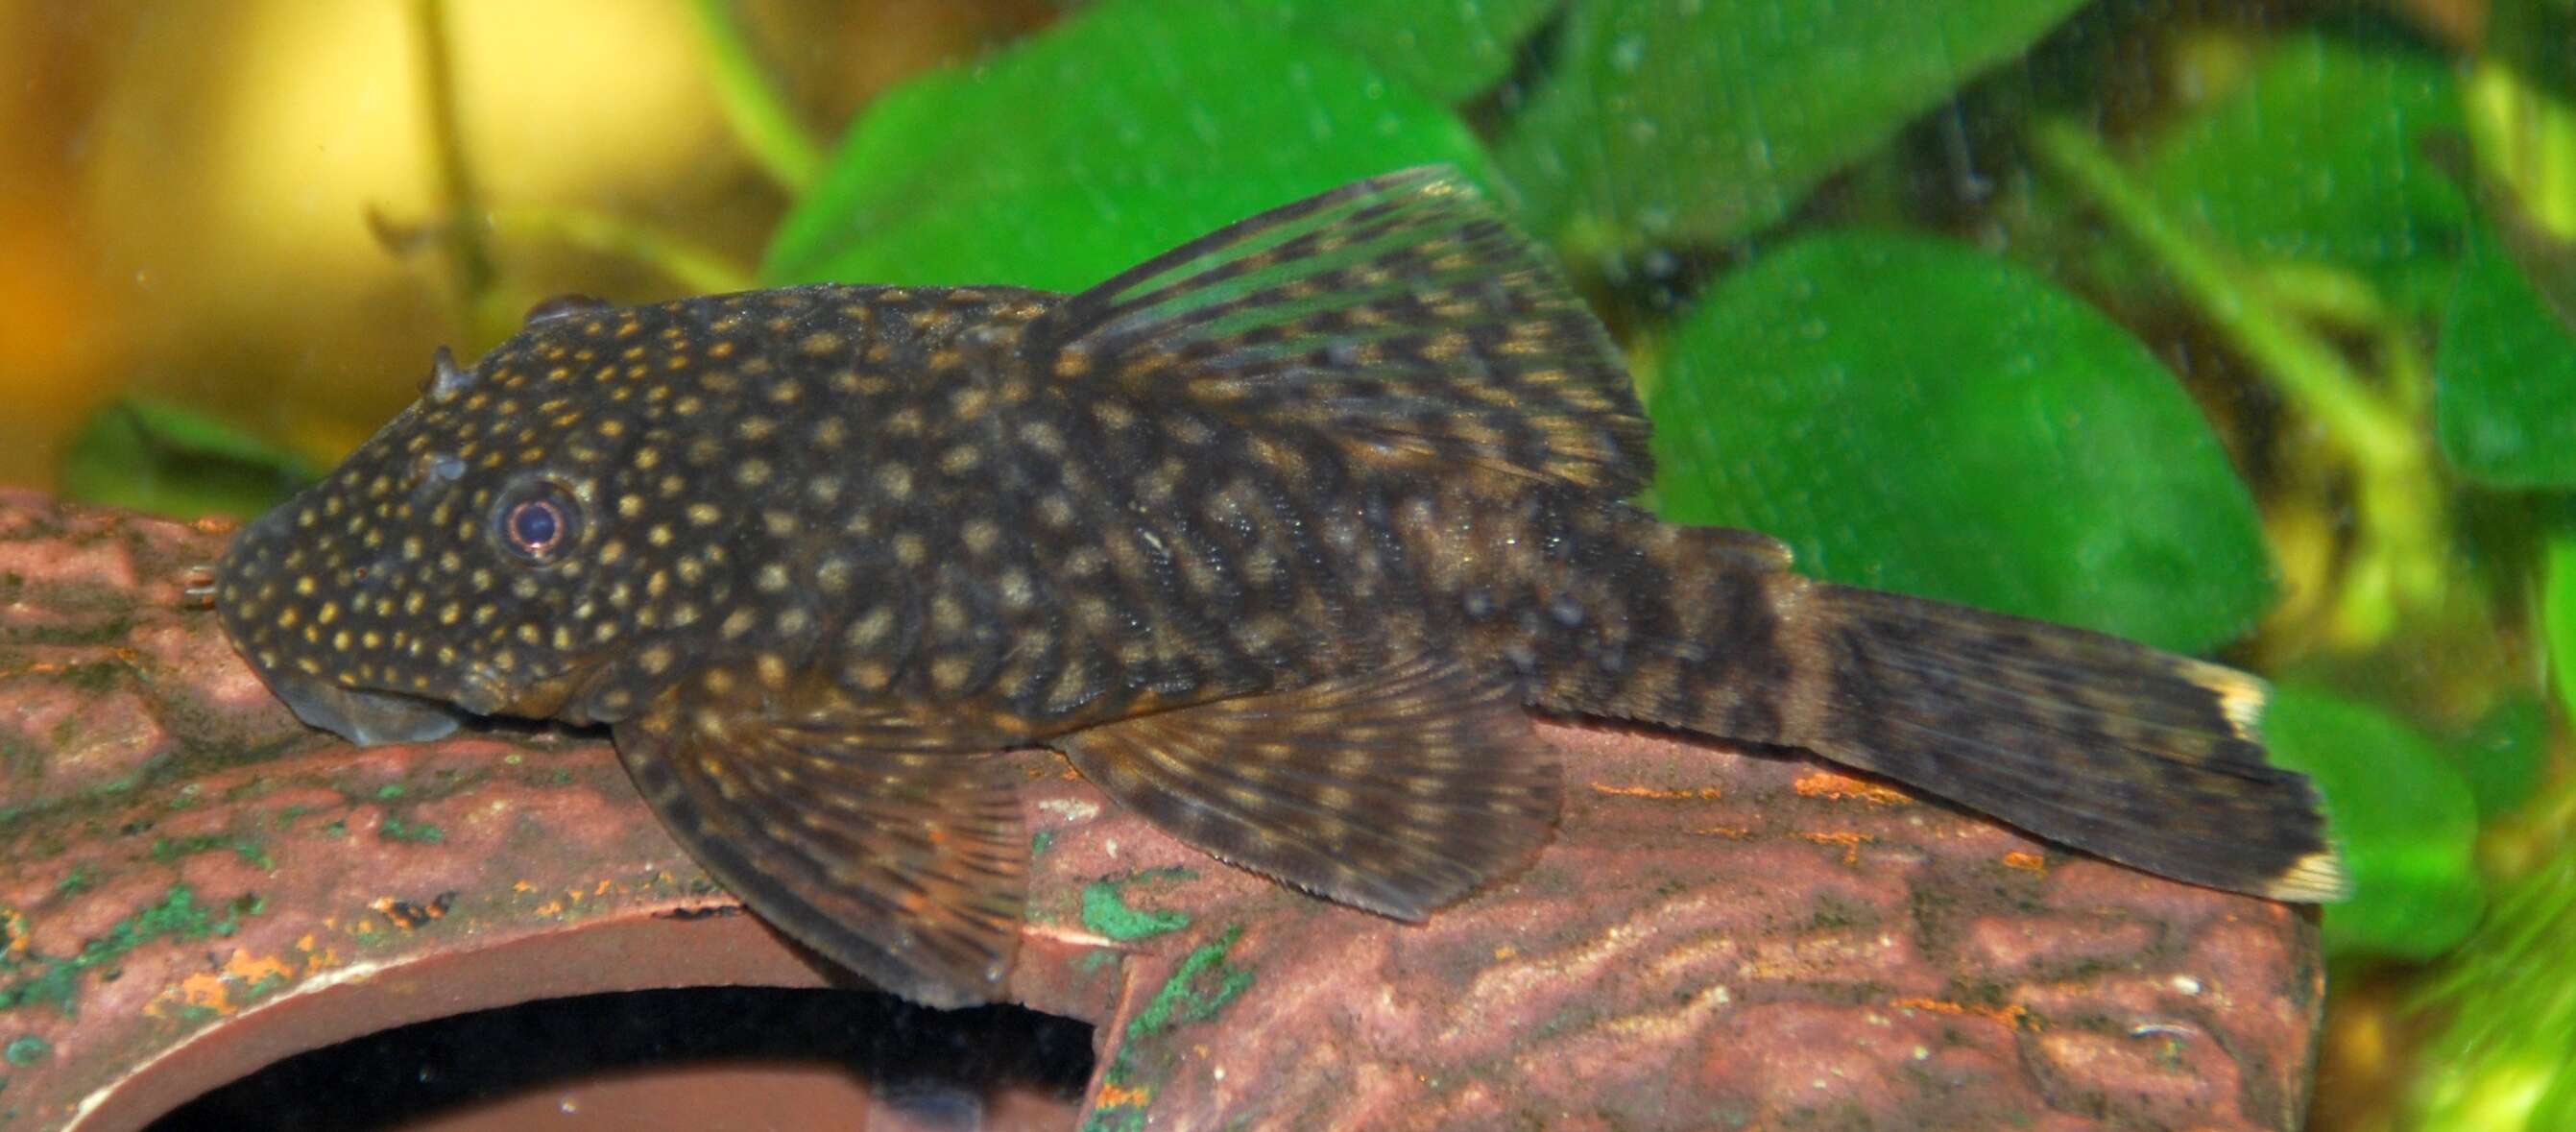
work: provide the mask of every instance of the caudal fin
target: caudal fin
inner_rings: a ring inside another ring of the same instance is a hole
[[[1817,697],[1811,710],[1797,712],[1791,741],[1842,763],[1883,774],[2001,818],[2038,835],[2163,876],[2287,901],[2325,902],[2349,895],[2350,879],[2330,842],[2318,796],[2306,777],[2268,762],[2259,727],[2268,688],[2250,675],[2091,632],[1882,592],[1818,583],[1803,588],[1794,617],[1806,631],[1783,634]]]

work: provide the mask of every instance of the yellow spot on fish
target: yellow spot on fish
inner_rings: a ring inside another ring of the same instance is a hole
[[[893,626],[893,618],[891,610],[881,605],[852,621],[844,633],[844,643],[852,649],[863,650],[872,648],[885,638]]]
[[[909,498],[912,485],[912,473],[909,467],[899,464],[887,463],[877,469],[876,478],[879,489],[891,499],[899,502]]]

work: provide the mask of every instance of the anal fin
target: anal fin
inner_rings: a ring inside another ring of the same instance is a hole
[[[873,744],[864,726],[836,732],[826,717],[801,717],[791,726],[747,709],[734,714],[683,684],[641,717],[615,726],[615,743],[633,778],[667,828],[708,872],[768,921],[800,941],[890,991],[926,1005],[950,1008],[998,999],[1014,958],[1024,896],[1026,845],[1015,794],[977,751],[891,747]]]
[[[1548,837],[1560,803],[1558,775],[1508,679],[1471,672],[1450,658],[1418,657],[1360,674],[1330,678],[1290,691],[1225,699],[1099,725],[1052,740],[1091,781],[1175,835],[1231,862],[1341,902],[1411,921],[1525,864]]]

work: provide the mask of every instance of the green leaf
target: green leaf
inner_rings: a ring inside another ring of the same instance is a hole
[[[2444,454],[2462,474],[2497,487],[2563,487],[2576,485],[2576,344],[2487,224],[2473,226],[2443,318],[2436,355],[2436,430]]]
[[[1530,224],[1586,255],[1614,256],[1646,246],[1722,243],[1780,219],[1824,177],[1877,147],[1988,67],[2017,56],[2081,3],[2075,0],[1583,0],[1572,7],[1558,67],[1497,141],[1497,162],[1530,199]]]
[[[2483,45],[2488,57],[2511,67],[2535,88],[2576,104],[2576,53],[2566,49],[2576,41],[2576,0],[2498,0],[2487,6]],[[2570,1086],[2576,1086],[2576,1074],[2570,1074]]]
[[[2262,725],[2274,760],[2310,775],[2316,782],[2356,887],[2353,899],[2326,909],[2323,927],[2328,952],[2425,960],[2446,951],[2474,928],[2484,904],[2483,883],[2472,856],[2477,832],[2477,805],[2459,771],[2430,742],[2382,710],[2294,684],[2278,688]]]
[[[1823,577],[2094,628],[2178,651],[2200,651],[2241,634],[2270,602],[2269,568],[2252,503],[2196,407],[2148,351],[2118,326],[2034,274],[1946,242],[1887,234],[1839,232],[1796,241],[1721,280],[1678,331],[1652,402],[1658,502],[1669,519],[1763,529],[1791,543],[1807,571]]]
[[[2516,693],[2508,695],[2445,745],[2457,751],[2457,763],[2483,819],[2492,819],[2515,808],[2532,795],[2546,770],[2549,737],[2546,700],[2539,696]]]
[[[2242,634],[2273,596],[2254,506],[2193,402],[2134,337],[2038,276],[1948,242],[1874,232],[1836,232],[1793,242],[1727,277],[1684,319],[1651,404],[1658,502],[1668,519],[1766,530],[1798,549],[1802,569],[1825,578],[2048,619],[2193,653]]]
[[[1522,44],[1560,5],[1563,0],[1233,0],[1252,16],[1282,19],[1285,26],[1341,46],[1372,61],[1385,74],[1445,103],[1458,103],[1492,88],[1511,72]]]
[[[2562,708],[2570,719],[2576,719],[2576,535],[2562,534],[2551,539],[2546,550],[2546,573],[2542,598],[2542,609],[2549,668],[2553,672]]]
[[[2445,61],[2390,38],[2359,41],[2311,33],[2283,41],[2268,50],[2260,67],[2243,84],[2167,132],[2148,153],[2143,171],[2150,187],[2185,216],[2247,255],[2360,271],[2413,309],[2430,309],[2446,284],[2467,206],[2447,174],[2424,154],[2424,139],[2461,128],[2455,85]]]
[[[1491,181],[1478,142],[1448,110],[1331,43],[1239,18],[1228,6],[1122,0],[1095,8],[978,66],[932,73],[885,95],[853,125],[816,191],[796,207],[777,233],[763,273],[772,283],[830,281],[944,284],[1002,283],[1076,291],[1165,249],[1272,206],[1375,174],[1414,165],[1452,162],[1476,180]]]
[[[195,411],[143,398],[126,397],[107,405],[86,424],[68,448],[58,476],[62,494],[68,498],[183,518],[211,515],[246,517],[259,514],[319,478],[320,470],[303,458]]]

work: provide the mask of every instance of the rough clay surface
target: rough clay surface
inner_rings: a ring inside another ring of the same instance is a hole
[[[1084,1128],[1776,1128],[2283,1129],[2303,1113],[2323,977],[2310,921],[2295,909],[2159,880],[2045,847],[1986,821],[1797,759],[1592,727],[1551,727],[1567,768],[1569,806],[1555,844],[1527,874],[1414,927],[1326,905],[1213,862],[1111,805],[1049,753],[1017,753],[1036,853],[1031,920],[1016,997],[1099,1025],[1100,1062],[1085,1102]],[[233,657],[208,613],[180,608],[181,571],[216,556],[222,533],[0,491],[0,1129],[127,1128],[204,1087],[286,1053],[396,1023],[552,993],[732,981],[821,986],[831,974],[738,915],[661,833],[602,743],[531,732],[357,751],[298,725]]]

